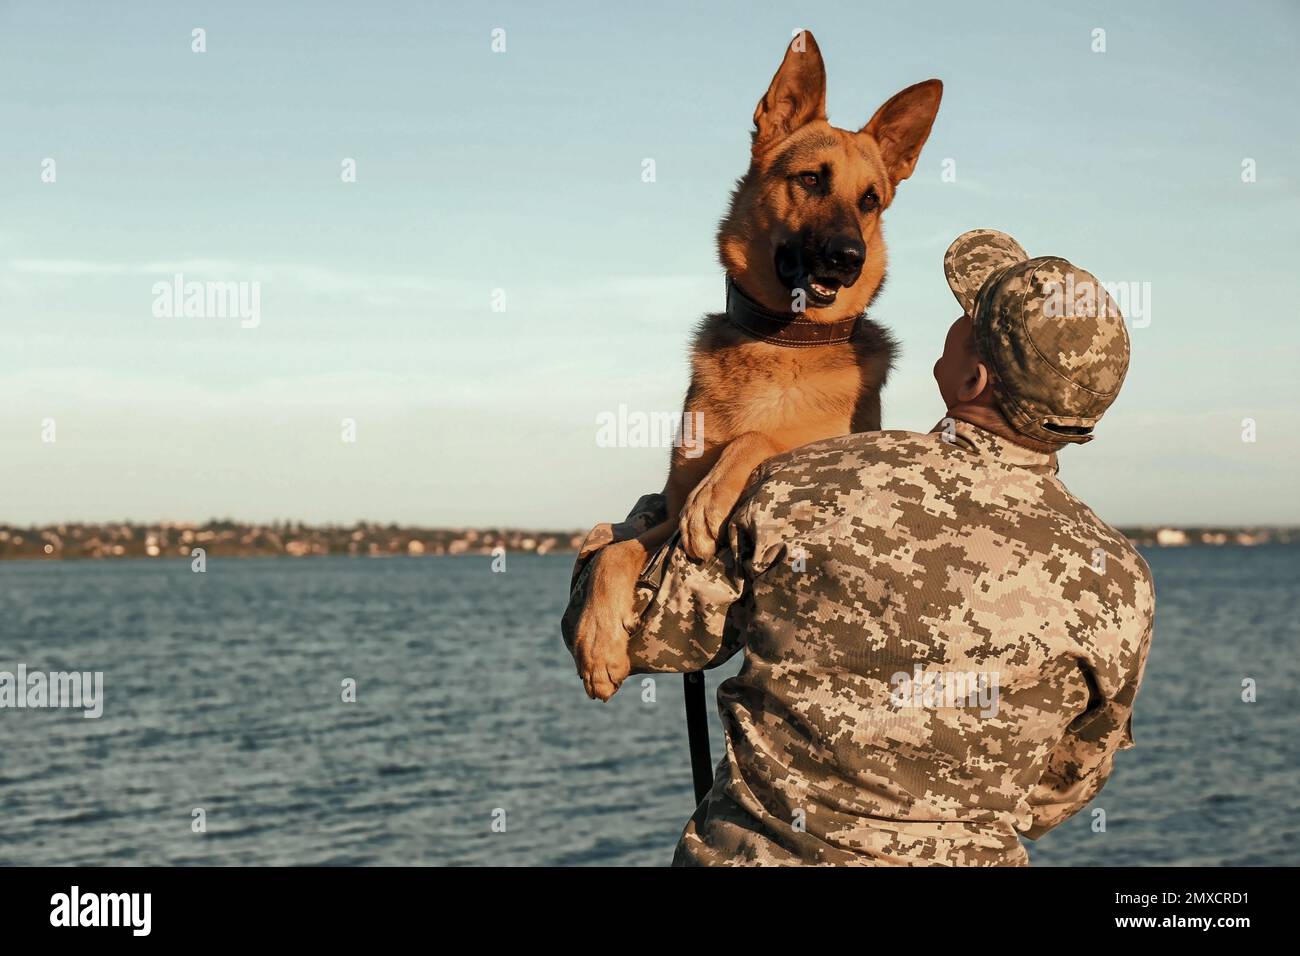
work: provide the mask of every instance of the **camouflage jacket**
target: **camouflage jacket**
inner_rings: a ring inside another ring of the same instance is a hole
[[[1107,781],[1115,751],[1132,747],[1131,713],[1151,638],[1155,599],[1148,569],[1131,544],[1068,492],[1056,476],[1056,455],[1031,451],[974,426],[948,419],[932,433],[884,432],[852,434],[779,455],[762,465],[731,519],[725,547],[709,562],[693,563],[672,539],[650,560],[639,584],[640,625],[629,642],[634,672],[680,672],[716,666],[743,648],[744,668],[718,689],[718,704],[727,743],[711,792],[690,820],[676,850],[676,864],[1027,865],[1018,833],[1034,839],[1084,807]],[[663,499],[647,495],[622,528],[625,534],[662,517]],[[567,641],[586,595],[586,567],[578,566],[565,623]]]

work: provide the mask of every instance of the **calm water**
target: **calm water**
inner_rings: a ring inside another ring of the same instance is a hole
[[[188,562],[0,563],[0,669],[105,671],[105,716],[87,721],[76,711],[0,710],[0,864],[666,864],[692,803],[679,677],[658,677],[656,703],[644,702],[631,683],[607,706],[584,698],[556,628],[571,566],[569,556],[511,556],[506,574],[491,573],[488,557],[210,561],[206,575],[192,574]],[[1149,555],[1158,589],[1157,635],[1133,725],[1138,749],[1119,755],[1113,779],[1095,804],[1107,808],[1108,832],[1093,834],[1086,811],[1030,848],[1035,864],[1300,864],[1300,737],[1297,733],[1300,675],[1300,549],[1162,550]],[[1258,680],[1259,702],[1240,703],[1242,677]],[[344,678],[357,680],[357,703],[340,700]],[[191,832],[193,809],[206,811],[207,834]],[[506,833],[491,832],[496,809],[505,810]]]

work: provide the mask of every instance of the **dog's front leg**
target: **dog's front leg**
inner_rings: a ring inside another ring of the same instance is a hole
[[[636,627],[635,598],[636,583],[647,556],[670,536],[673,524],[664,522],[639,536],[604,546],[593,556],[592,581],[587,601],[579,618],[573,650],[576,665],[588,696],[606,701],[614,694],[630,672],[628,649],[629,632]]]
[[[688,496],[679,519],[682,545],[688,554],[697,559],[712,558],[726,521],[741,495],[753,471],[771,456],[786,449],[766,434],[751,431],[740,435],[729,442],[712,468]]]

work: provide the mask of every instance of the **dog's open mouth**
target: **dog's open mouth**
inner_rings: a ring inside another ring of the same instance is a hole
[[[829,274],[832,270],[822,270],[814,263],[810,265],[790,244],[783,244],[777,251],[774,263],[778,278],[791,292],[802,291],[805,307],[822,308],[835,304],[839,292],[845,285],[843,279]]]
[[[816,306],[823,307],[834,303],[842,284],[839,280],[827,277],[817,277],[810,275],[806,275],[799,285],[805,292],[810,303]]]

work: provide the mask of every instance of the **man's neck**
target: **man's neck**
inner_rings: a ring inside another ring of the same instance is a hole
[[[1000,412],[992,406],[974,403],[959,403],[948,408],[947,416],[964,421],[1008,440],[1022,447],[1045,453],[1055,453],[1064,446],[1060,443],[1046,443],[1021,434],[1014,429]]]

